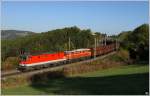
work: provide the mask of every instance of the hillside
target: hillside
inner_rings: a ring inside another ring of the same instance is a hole
[[[14,39],[18,37],[21,37],[33,34],[36,34],[34,32],[28,31],[14,30],[2,30],[1,33],[1,39]]]
[[[118,38],[120,42],[120,46],[125,49],[128,50],[129,50],[130,54],[130,57],[133,59],[147,61],[149,61],[149,24],[143,24],[139,26],[132,31],[128,31],[120,33],[118,36]]]

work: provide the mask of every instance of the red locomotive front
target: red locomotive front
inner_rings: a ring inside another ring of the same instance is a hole
[[[65,52],[58,52],[60,53],[47,54],[49,53],[45,54],[35,55],[36,56],[33,55],[27,56],[22,60],[21,61],[19,65],[23,67],[28,67],[39,66],[43,66],[47,64],[50,64],[62,61],[66,60],[64,53]]]

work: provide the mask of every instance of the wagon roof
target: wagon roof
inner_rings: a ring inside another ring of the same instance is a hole
[[[70,51],[64,51],[67,53],[80,51],[89,51],[91,49],[85,48],[80,48],[82,49],[77,49]]]

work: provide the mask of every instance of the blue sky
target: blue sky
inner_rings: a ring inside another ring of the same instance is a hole
[[[26,1],[22,2],[16,1],[3,1],[2,4],[2,29],[7,29],[24,30],[36,32],[43,32],[54,29],[68,27],[72,26],[76,26],[82,29],[90,29],[94,32],[99,32],[106,33],[110,35],[115,34],[117,34],[123,31],[132,30],[138,26],[144,23],[148,23],[149,16],[148,13],[148,2],[146,1],[115,1],[106,1],[108,2],[100,1],[95,1],[86,2],[88,1],[83,2],[79,1],[74,2],[72,1],[68,2],[45,1]]]

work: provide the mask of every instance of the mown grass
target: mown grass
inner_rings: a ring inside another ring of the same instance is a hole
[[[145,73],[149,71],[149,69],[148,65],[127,65],[125,66],[121,66],[117,68],[110,68],[106,70],[102,70],[94,72],[92,72],[81,74],[75,74],[74,76],[91,77],[104,76],[111,76],[116,75],[114,76],[118,75],[122,75],[135,74]]]
[[[42,81],[38,83],[31,82],[33,83],[30,85],[20,85],[19,87],[9,88],[2,89],[2,94],[24,94],[22,95],[31,94],[91,94],[135,94],[133,95],[142,94],[146,94],[144,93],[148,92],[149,84],[149,76],[148,71],[149,73],[148,67],[150,66],[146,65],[130,65],[126,66],[122,66],[118,68],[112,68],[99,71],[92,72],[81,74],[77,74],[76,76],[70,77],[52,78],[46,81]]]

